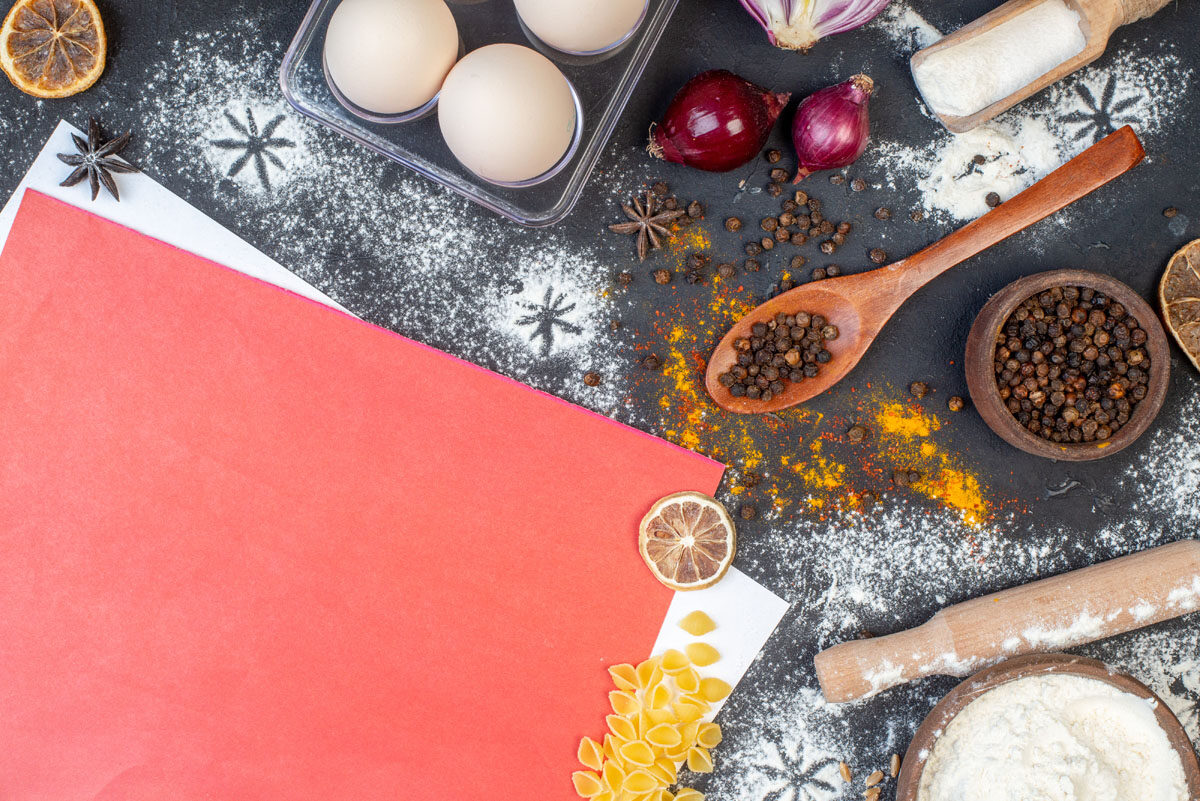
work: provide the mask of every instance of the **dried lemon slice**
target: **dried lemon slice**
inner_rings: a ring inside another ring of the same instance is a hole
[[[674,590],[697,590],[713,585],[723,577],[732,563],[736,549],[736,531],[732,520],[724,506],[709,496],[695,492],[684,492],[667,496],[655,503],[640,524],[639,544],[641,555],[658,580]]]
[[[1168,329],[1195,366],[1200,370],[1200,240],[1195,240],[1176,253],[1169,263],[1160,284],[1159,293],[1164,317]]]
[[[18,0],[7,16],[0,31],[0,66],[15,86],[25,93],[42,98],[63,98],[82,92],[94,84],[105,68],[106,52],[106,35],[100,14],[93,0]]]

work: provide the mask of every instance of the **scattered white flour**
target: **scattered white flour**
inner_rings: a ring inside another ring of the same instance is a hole
[[[1106,54],[1101,59],[972,132],[957,136],[940,127],[922,132],[918,143],[878,139],[862,158],[895,192],[915,187],[924,210],[942,223],[973,219],[987,212],[986,197],[991,191],[1006,201],[1087,147],[1123,125],[1132,125],[1144,142],[1151,144],[1171,131],[1177,120],[1179,104],[1162,100],[1186,93],[1196,76],[1174,52],[1172,42],[1143,43],[1146,52],[1133,48]],[[876,25],[900,52],[907,52],[941,38],[935,28],[903,1],[893,0]],[[982,165],[974,163],[980,154],[986,159]]]
[[[925,210],[956,219],[972,219],[988,212],[987,195],[993,191],[1003,199],[1009,199],[1064,162],[1060,139],[1050,131],[1044,118],[1002,118],[960,136],[942,132],[929,145],[912,147],[892,142],[881,142],[874,151],[876,160],[893,176],[892,187],[896,188],[896,177],[903,176],[920,190]]]
[[[922,774],[918,801],[1048,801],[1186,801],[1188,794],[1181,759],[1156,720],[1151,703],[1094,679],[1065,675],[1027,677],[999,686],[974,700],[952,720],[934,746]]]
[[[1086,44],[1078,13],[1061,0],[1045,0],[988,31],[927,55],[911,72],[924,99],[935,112],[945,115],[963,117],[971,115],[1012,94],[1080,53]]]
[[[1030,647],[1041,650],[1060,650],[1078,645],[1086,641],[1097,639],[1103,634],[1105,620],[1086,611],[1077,616],[1069,625],[1052,628],[1031,627],[1022,631],[1022,635]]]
[[[1086,655],[1106,662],[1129,673],[1145,683],[1165,702],[1183,725],[1194,744],[1200,745],[1200,628],[1194,626],[1172,626],[1168,625],[1132,633],[1116,640],[1089,646],[1081,651]]]

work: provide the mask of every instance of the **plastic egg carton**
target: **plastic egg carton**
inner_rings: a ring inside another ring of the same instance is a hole
[[[549,226],[561,220],[573,209],[679,0],[649,0],[645,21],[624,45],[609,53],[592,57],[573,56],[550,49],[525,29],[510,0],[448,0],[466,52],[500,41],[533,47],[559,66],[578,94],[583,117],[578,142],[564,168],[550,178],[530,186],[504,187],[484,181],[459,163],[442,140],[435,109],[421,118],[398,123],[377,123],[355,115],[333,95],[324,73],[323,50],[326,27],[340,0],[314,0],[284,57],[281,69],[281,88],[288,102],[302,114],[456,192],[524,226]]]

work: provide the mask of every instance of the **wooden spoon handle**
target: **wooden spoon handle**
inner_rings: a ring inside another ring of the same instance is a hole
[[[1125,126],[1100,141],[1015,197],[904,261],[904,274],[912,278],[914,291],[943,272],[1078,200],[1129,170],[1144,158],[1145,152],[1132,127]]]

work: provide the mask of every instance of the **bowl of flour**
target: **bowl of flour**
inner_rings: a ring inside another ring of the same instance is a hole
[[[897,801],[1179,801],[1200,801],[1200,762],[1183,728],[1166,704],[1140,682],[1095,660],[1055,653],[1014,658],[974,675],[956,687],[932,711],[914,736],[898,780]]]

